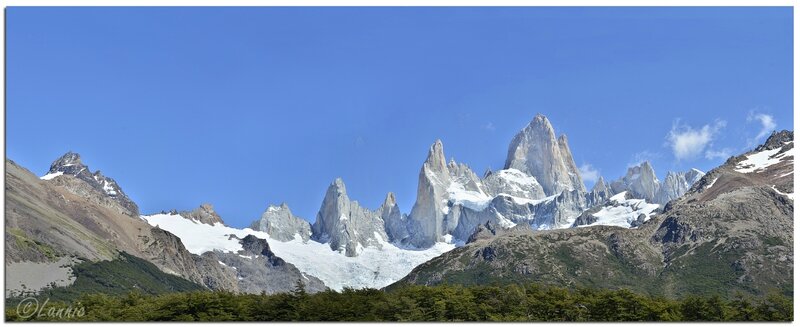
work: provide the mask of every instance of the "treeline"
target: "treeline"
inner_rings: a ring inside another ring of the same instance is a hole
[[[7,302],[6,321],[48,320],[67,321],[793,321],[793,299],[777,294],[758,299],[739,296],[726,300],[717,296],[705,297],[689,297],[679,300],[641,295],[625,290],[580,289],[573,291],[561,288],[532,285],[486,286],[441,286],[407,286],[389,291],[370,289],[358,290],[346,289],[341,292],[329,291],[307,295],[301,286],[294,292],[274,295],[240,294],[207,291],[150,295],[134,292],[121,296],[113,296],[100,294],[84,295],[74,302],[48,302],[40,314],[31,315],[15,305],[15,301]],[[82,309],[82,315],[49,317],[47,313],[68,309]],[[40,306],[45,299],[39,299]]]

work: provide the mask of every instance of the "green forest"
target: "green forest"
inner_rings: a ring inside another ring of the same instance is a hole
[[[577,321],[793,321],[793,305],[792,298],[777,294],[756,298],[739,295],[726,300],[718,296],[700,297],[691,296],[678,300],[636,294],[628,290],[577,289],[573,290],[555,287],[543,287],[535,284],[496,286],[403,286],[389,291],[372,289],[333,291],[308,294],[299,283],[295,292],[271,295],[261,294],[235,294],[226,292],[194,291],[151,295],[136,291],[118,295],[96,294],[83,295],[72,301],[51,301],[44,304],[45,299],[40,298],[39,303],[45,305],[33,315],[17,308],[18,299],[7,300],[6,321],[309,321]],[[67,309],[80,308],[80,315],[55,316],[49,314]]]

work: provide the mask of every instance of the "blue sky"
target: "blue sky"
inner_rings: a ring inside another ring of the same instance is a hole
[[[612,180],[624,174],[627,167],[643,159],[651,160],[660,178],[669,170],[710,169],[725,161],[726,155],[744,152],[773,129],[792,129],[792,8],[8,8],[7,13],[7,157],[43,176],[52,161],[68,150],[79,152],[88,166],[116,179],[145,213],[171,209],[190,209],[209,201],[231,226],[244,226],[260,216],[269,203],[287,202],[295,213],[313,222],[328,184],[342,176],[351,198],[370,208],[377,208],[389,190],[395,192],[403,212],[410,212],[415,197],[419,170],[429,147],[437,138],[443,139],[446,157],[469,164],[480,176],[487,168],[501,169],[512,137],[539,112],[548,116],[558,133],[567,133],[576,164]]]

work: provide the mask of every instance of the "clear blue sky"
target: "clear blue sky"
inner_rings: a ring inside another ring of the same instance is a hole
[[[792,8],[99,8],[8,8],[7,13],[7,157],[43,176],[52,161],[69,149],[80,153],[88,166],[116,179],[145,213],[169,209],[191,209],[203,202],[212,202],[229,225],[244,226],[255,220],[270,203],[287,202],[295,213],[313,222],[328,184],[342,176],[351,198],[374,210],[390,190],[396,193],[403,212],[409,212],[415,198],[419,170],[429,147],[437,138],[443,139],[446,156],[468,164],[481,176],[486,168],[502,168],[510,139],[539,112],[548,116],[559,133],[567,133],[577,165],[590,165],[607,179],[619,178],[630,164],[649,158],[662,180],[667,170],[710,169],[723,162],[726,153],[737,154],[750,147],[763,129],[792,129]]]

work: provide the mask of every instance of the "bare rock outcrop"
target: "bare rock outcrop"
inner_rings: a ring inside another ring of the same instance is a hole
[[[509,147],[508,155],[505,164],[505,169],[514,168],[536,178],[541,185],[546,195],[554,195],[566,191],[577,190],[585,192],[585,188],[569,150],[566,137],[562,136],[559,140],[556,139],[554,130],[548,119],[544,115],[538,114],[523,130],[514,137]]]
[[[250,227],[254,230],[261,231],[268,233],[271,238],[279,241],[286,242],[294,239],[298,237],[304,241],[308,241],[312,235],[310,223],[304,219],[297,216],[293,215],[290,209],[286,203],[282,203],[280,206],[270,205],[262,215],[260,219],[252,223]]]
[[[345,185],[341,178],[337,178],[328,188],[315,222],[312,226],[312,238],[322,243],[329,243],[331,249],[344,252],[346,256],[357,256],[364,247],[371,246],[381,248],[383,243],[389,239],[384,229],[384,222],[378,213],[362,207],[355,201],[351,201],[347,194]]]

